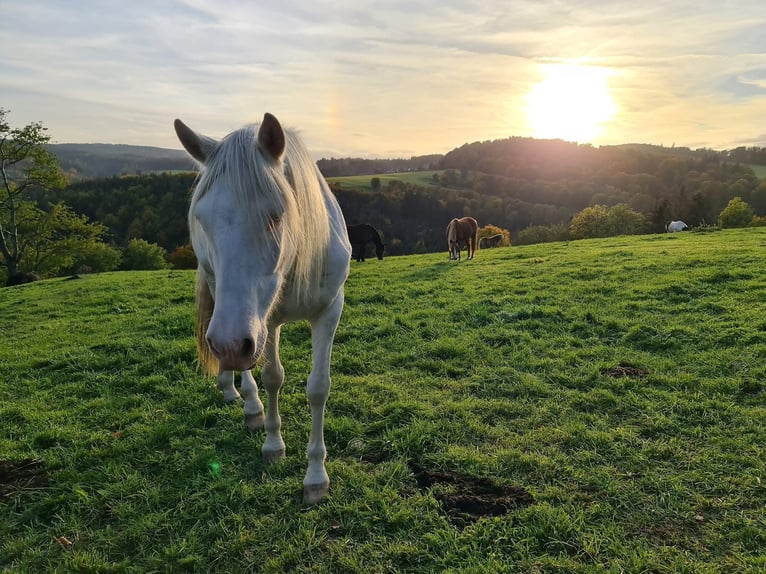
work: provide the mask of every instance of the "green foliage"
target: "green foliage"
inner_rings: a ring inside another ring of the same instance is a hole
[[[179,247],[174,250],[168,255],[167,260],[174,269],[195,269],[197,266],[197,260],[191,245],[187,244]]]
[[[131,239],[124,251],[122,257],[121,269],[126,270],[150,270],[163,269],[169,267],[166,258],[166,251],[160,246],[149,242],[143,239]]]
[[[574,216],[570,224],[570,232],[572,239],[578,239],[608,237],[622,235],[630,235],[639,234],[646,231],[647,224],[643,215],[633,210],[623,203],[610,207],[599,205],[589,207]]]
[[[719,225],[724,228],[732,228],[745,227],[749,225],[753,219],[754,215],[753,209],[739,197],[733,197],[729,202],[719,216]]]
[[[12,129],[6,119],[7,111],[0,109],[0,172],[2,176],[0,187],[0,274],[5,281],[17,273],[31,271],[48,276],[74,270],[104,271],[114,269],[119,261],[119,253],[102,242],[107,230],[103,224],[90,222],[86,216],[75,213],[61,202],[52,203],[56,190],[64,186],[65,178],[54,155],[45,148],[49,138],[41,123],[33,123],[21,128]],[[31,201],[34,196],[38,202]]]
[[[0,384],[0,462],[40,459],[40,474],[5,475],[0,487],[0,569],[10,572],[579,572],[661,572],[671,574],[763,571],[766,539],[764,398],[766,322],[757,299],[766,287],[766,271],[760,264],[766,228],[749,228],[717,232],[626,237],[486,250],[471,262],[449,263],[443,253],[385,259],[380,265],[354,266],[346,286],[346,304],[333,349],[332,388],[325,419],[331,497],[310,508],[300,501],[310,421],[304,386],[311,367],[308,323],[284,326],[281,348],[286,378],[280,399],[287,459],[269,466],[259,456],[264,434],[244,431],[241,404],[224,405],[213,379],[196,372],[193,333],[194,271],[101,274],[70,281],[56,279],[0,291],[0,334],[12,335],[13,345],[0,345],[0,373],[14,384]],[[476,491],[461,484],[419,484],[412,464],[439,473],[460,473],[484,487],[522,487],[534,498],[531,504],[496,508],[499,515],[476,518],[445,511],[449,495],[469,505]]]
[[[570,234],[568,226],[561,224],[555,225],[542,225],[530,226],[519,232],[517,240],[517,245],[529,245],[539,243],[566,241],[570,239]]]

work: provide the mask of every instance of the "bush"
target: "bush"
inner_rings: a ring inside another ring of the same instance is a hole
[[[602,205],[596,205],[586,208],[574,216],[570,225],[570,232],[572,239],[578,239],[608,237],[623,235],[630,235],[644,233],[647,229],[647,222],[645,217],[640,213],[630,208],[623,203],[609,207]]]
[[[174,269],[195,269],[197,266],[197,260],[191,245],[185,245],[176,248],[174,251],[169,254],[167,259]]]
[[[123,253],[122,265],[119,267],[124,270],[149,270],[164,269],[169,266],[165,259],[166,253],[165,249],[156,244],[150,243],[142,239],[131,239]]]
[[[733,197],[729,202],[719,216],[719,223],[722,228],[739,228],[746,227],[752,222],[754,215],[754,210],[745,202],[739,197]]]
[[[530,226],[519,232],[517,240],[517,245],[525,245],[548,242],[565,241],[569,240],[570,236],[569,230],[567,226],[563,224],[557,224],[553,225],[538,225]]]

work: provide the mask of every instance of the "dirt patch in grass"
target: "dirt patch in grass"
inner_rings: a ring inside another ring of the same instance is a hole
[[[626,364],[619,364],[610,368],[606,368],[602,370],[602,374],[614,378],[628,378],[641,379],[646,377],[648,373],[645,369]]]
[[[532,495],[521,487],[507,486],[500,486],[485,478],[479,478],[452,472],[442,472],[427,470],[411,462],[409,466],[418,485],[423,490],[430,489],[434,496],[441,504],[453,525],[462,528],[483,517],[500,516],[506,514],[514,509],[528,506],[534,503]]]
[[[41,459],[24,459],[15,461],[7,460],[0,461],[0,498],[6,498],[17,492],[38,488],[48,483],[48,476],[44,461]]]

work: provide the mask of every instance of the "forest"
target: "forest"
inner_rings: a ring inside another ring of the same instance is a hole
[[[689,225],[714,224],[730,200],[738,196],[748,203],[757,215],[766,215],[766,187],[746,164],[733,159],[761,160],[756,150],[732,153],[641,145],[595,147],[557,140],[507,139],[467,144],[442,156],[427,156],[420,166],[441,170],[435,185],[423,186],[394,180],[369,192],[331,179],[331,186],[349,223],[369,223],[381,231],[389,255],[431,252],[444,249],[444,230],[451,217],[471,215],[483,226],[490,224],[509,231],[513,242],[527,228],[540,226],[566,229],[576,213],[593,205],[613,206],[623,204],[645,217],[643,232],[661,232],[668,221],[680,218]],[[171,251],[188,243],[186,212],[195,174],[188,172],[115,177],[76,181],[62,189],[36,198],[40,204],[62,201],[78,213],[107,226],[111,243],[122,247],[132,238],[141,238]],[[383,167],[391,169],[390,160],[320,160],[318,164],[326,177],[356,174],[363,164],[372,176]],[[407,171],[407,163],[398,167]]]

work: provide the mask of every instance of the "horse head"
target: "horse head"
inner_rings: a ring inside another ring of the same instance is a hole
[[[285,275],[285,266],[290,264],[292,241],[283,232],[295,209],[290,200],[291,194],[282,191],[288,185],[283,174],[282,157],[285,150],[285,134],[278,120],[270,114],[266,114],[256,134],[253,126],[233,132],[220,141],[196,133],[179,120],[175,120],[175,130],[184,148],[201,166],[201,173],[191,201],[189,219],[191,240],[199,263],[199,277],[208,288],[213,307],[204,336],[210,351],[224,370],[246,370],[252,368],[265,347],[269,313],[278,297]]]

